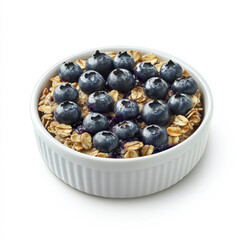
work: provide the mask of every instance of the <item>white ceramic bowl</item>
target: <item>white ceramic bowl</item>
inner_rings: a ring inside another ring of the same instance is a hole
[[[173,56],[156,50],[136,47],[122,46],[113,47],[97,48],[101,51],[113,51],[117,52],[127,50],[137,50],[143,54],[148,53],[153,53],[161,59],[166,60],[171,59],[179,63],[197,81],[200,91],[202,92],[204,104],[204,117],[201,124],[194,134],[183,142],[172,148],[153,155],[135,158],[125,159],[99,158],[77,152],[65,146],[52,137],[43,126],[40,120],[37,108],[39,98],[44,88],[50,85],[49,79],[57,74],[57,70],[60,64],[64,61],[74,61],[78,59],[85,59],[94,53],[96,49],[86,51],[67,58],[52,67],[41,77],[34,90],[31,101],[31,112],[32,120],[40,153],[45,162],[52,172],[59,178],[72,187],[86,193],[104,197],[115,198],[130,198],[143,196],[155,193],[171,186],[176,183],[189,173],[198,162],[203,154],[207,143],[212,115],[213,107],[211,92],[207,84],[201,75],[190,66],[181,60]]]

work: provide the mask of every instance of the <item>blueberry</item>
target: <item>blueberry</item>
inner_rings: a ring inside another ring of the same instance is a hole
[[[133,69],[134,63],[135,63],[133,57],[130,55],[126,52],[126,51],[122,53],[120,52],[116,55],[113,61],[113,64],[115,68],[121,68],[126,69],[130,71],[134,70]]]
[[[128,99],[121,99],[116,103],[114,107],[114,111],[116,118],[120,121],[126,120],[130,120],[135,118],[137,117],[139,113],[139,109],[137,103],[133,101]]]
[[[87,94],[90,94],[96,91],[102,90],[104,88],[105,82],[104,77],[103,79],[102,75],[97,72],[93,70],[89,70],[85,72],[80,76],[78,83],[79,86],[82,91]]]
[[[88,96],[87,101],[88,102],[86,102],[89,109],[94,112],[105,113],[109,112],[112,110],[113,106],[113,101],[111,97],[106,93],[108,92],[102,91],[96,91]]]
[[[155,66],[153,65],[149,62],[141,62],[143,63],[138,63],[134,69],[134,73],[137,78],[143,82],[145,82],[149,79],[153,77],[158,77],[158,72]]]
[[[190,95],[195,94],[198,88],[198,86],[195,80],[191,77],[188,77],[184,78],[180,78],[176,79],[172,85],[172,89],[175,93],[177,92],[186,94]]]
[[[173,83],[175,79],[179,78],[182,74],[182,67],[177,63],[175,63],[171,60],[167,61],[169,62],[163,64],[160,70],[160,77],[170,84],[172,84]]]
[[[93,146],[97,149],[102,152],[106,152],[107,153],[111,152],[117,148],[119,144],[119,140],[117,136],[113,133],[109,131],[101,131],[94,135],[93,140]]]
[[[86,64],[86,69],[89,70],[94,70],[98,72],[105,78],[107,78],[108,74],[113,70],[113,61],[111,57],[104,53],[101,53],[97,50],[94,54],[87,59]]]
[[[95,113],[94,112],[90,113],[84,118],[83,123],[84,129],[91,134],[96,134],[96,133],[101,131],[109,129],[108,128],[108,122],[107,118],[103,115],[99,113]]]
[[[59,67],[58,72],[58,74],[59,76],[62,81],[71,82],[77,82],[78,79],[83,72],[79,65],[75,63],[71,62],[65,62]]]
[[[149,98],[156,99],[165,99],[168,93],[169,87],[167,83],[162,79],[159,77],[154,77],[147,80],[148,81],[144,84],[143,88],[145,93]]]
[[[168,141],[168,136],[165,128],[158,125],[151,124],[153,125],[149,125],[144,128],[141,133],[141,138],[144,144],[147,144],[152,145],[156,147],[163,146],[161,145],[166,145]]]
[[[185,115],[192,107],[192,102],[191,98],[187,95],[182,93],[176,93],[175,95],[171,96],[169,100],[168,99],[168,104],[170,108],[172,113],[176,115]]]
[[[56,103],[60,103],[66,101],[71,101],[76,102],[78,100],[79,94],[76,88],[72,86],[72,85],[68,83],[63,83],[65,84],[61,84],[54,89],[53,96],[54,100]]]
[[[108,84],[111,89],[117,90],[122,93],[126,93],[133,89],[136,83],[136,81],[133,75],[127,70],[118,68],[118,69],[113,70],[109,75],[107,80]]]
[[[60,123],[72,125],[80,120],[81,116],[81,110],[79,106],[74,102],[69,101],[65,101],[65,102],[60,103],[57,107],[54,112],[54,115],[57,121]]]
[[[159,100],[152,100],[144,105],[142,109],[141,114],[143,121],[147,124],[157,124],[162,126],[166,124],[169,121],[170,117],[170,111],[168,105]]]
[[[118,124],[113,127],[113,132],[117,135],[119,139],[124,140],[128,140],[133,139],[133,138],[138,136],[139,132],[139,128],[137,124],[136,124],[131,121],[124,121]]]

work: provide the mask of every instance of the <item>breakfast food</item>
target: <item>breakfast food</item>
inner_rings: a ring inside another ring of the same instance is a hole
[[[201,122],[202,118],[203,105],[200,92],[196,82],[179,64],[172,61],[164,61],[151,53],[143,55],[136,51],[132,50],[127,52],[108,52],[104,53],[97,51],[87,59],[79,59],[75,62],[65,62],[58,68],[58,75],[51,78],[51,86],[44,89],[39,101],[38,108],[43,125],[53,137],[66,146],[76,151],[98,157],[127,158],[145,156],[161,152],[182,142],[194,133]]]

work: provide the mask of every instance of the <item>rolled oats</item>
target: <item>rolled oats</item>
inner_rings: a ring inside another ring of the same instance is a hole
[[[50,78],[50,81],[57,83],[60,83],[61,81],[60,77],[58,75],[52,78]]]
[[[151,155],[152,154],[154,150],[154,146],[150,145],[144,145],[141,150],[141,155],[144,156]]]
[[[77,142],[75,143],[73,143],[72,148],[73,149],[77,151],[82,152],[80,151],[84,149],[81,143]]]
[[[86,60],[79,59],[76,61],[74,62],[79,65],[82,70],[85,70],[86,66]]]
[[[108,93],[111,97],[114,103],[115,103],[119,100],[123,98],[123,94],[119,93],[117,90],[113,90]]]
[[[71,141],[74,143],[81,143],[81,135],[74,131],[71,135]]]
[[[129,150],[124,154],[124,158],[132,158],[139,157],[139,153],[137,151],[133,150]]]
[[[175,118],[173,123],[176,125],[180,126],[184,126],[188,124],[188,119],[185,117],[181,115],[177,115]]]
[[[57,139],[60,143],[64,144],[64,143],[66,140],[66,138],[63,138],[57,135],[55,137],[56,141]]]
[[[141,57],[141,62],[149,62],[154,65],[155,64],[159,62],[159,60],[156,55],[155,55],[151,53],[147,54],[146,54]]]
[[[139,61],[140,57],[141,57],[140,52],[134,50],[130,50],[129,52],[128,50],[128,54],[132,56],[135,62],[135,63]]]
[[[80,90],[79,91],[79,98],[77,104],[81,106],[85,105],[87,100],[88,95],[83,92]]]
[[[160,61],[159,63],[155,64],[155,66],[158,71],[159,73],[160,71],[160,70],[163,64],[167,62],[168,61]]]
[[[66,137],[70,136],[71,132],[72,132],[72,128],[71,125],[61,124],[60,124],[55,127],[56,135],[59,135],[61,137]]]
[[[117,54],[113,51],[109,51],[105,53],[108,55],[113,59],[116,55]]]
[[[133,150],[138,150],[142,148],[143,147],[143,143],[139,141],[130,141],[132,142],[128,142],[124,144],[124,146],[126,149],[126,151]]]
[[[171,147],[171,145],[174,145],[180,142],[178,141],[180,140],[178,136],[169,136],[168,139],[168,143]]]
[[[182,75],[183,79],[185,77],[189,77],[189,75],[187,71],[185,70],[187,69],[183,69]]]
[[[69,138],[67,138],[64,143],[64,145],[70,148],[72,148],[73,144]]]
[[[137,103],[141,103],[145,102],[148,98],[145,94],[142,87],[138,86],[134,88],[131,91],[131,96],[130,94],[129,99],[136,101]]]
[[[81,143],[84,149],[88,149],[87,150],[92,148],[92,138],[90,134],[86,132],[84,133],[82,133],[81,136]]]
[[[167,132],[169,136],[173,136],[173,137],[177,136],[181,136],[182,135],[181,128],[178,126],[171,126],[167,128]]]

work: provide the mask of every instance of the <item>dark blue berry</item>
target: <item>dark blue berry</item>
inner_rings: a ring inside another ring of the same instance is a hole
[[[86,69],[89,70],[94,70],[98,72],[105,78],[106,78],[113,69],[113,61],[111,57],[104,53],[100,53],[97,49],[96,53],[89,57],[86,62]]]
[[[108,112],[112,111],[113,105],[113,101],[111,97],[106,93],[108,92],[102,91],[96,91],[88,96],[87,101],[88,102],[86,102],[89,109],[94,112],[104,113],[108,113]]]
[[[170,111],[168,105],[159,100],[152,100],[144,105],[142,109],[141,114],[142,118],[146,124],[157,124],[162,126],[166,124],[169,121],[170,117]]]
[[[169,62],[163,64],[160,70],[160,77],[170,84],[172,84],[174,81],[176,79],[182,75],[182,67],[177,63],[175,63],[171,60],[167,61]]]
[[[137,103],[133,101],[128,99],[121,99],[116,103],[114,107],[114,111],[116,118],[120,121],[126,120],[130,120],[135,118],[137,117],[139,113],[139,109]]]
[[[149,62],[140,62],[142,63],[138,63],[134,69],[134,73],[137,78],[143,82],[145,82],[149,79],[153,77],[158,77],[158,72],[155,66],[153,65]]]
[[[94,135],[93,140],[93,146],[97,149],[102,152],[108,153],[111,152],[117,148],[119,144],[119,140],[117,136],[113,133],[109,131],[101,131]]]
[[[117,135],[119,139],[124,140],[129,140],[134,138],[138,136],[139,132],[139,128],[137,124],[136,124],[131,121],[124,121],[118,124],[113,127],[113,132]]]
[[[105,81],[101,74],[93,70],[88,70],[81,75],[79,79],[78,84],[81,90],[87,94],[90,94],[96,91],[99,91],[103,89],[105,84]]]
[[[145,93],[149,98],[156,99],[165,99],[168,93],[169,87],[167,83],[162,79],[159,77],[154,77],[147,80],[148,81],[144,84],[143,88]]]
[[[188,95],[180,93],[176,93],[175,95],[171,96],[169,100],[168,99],[168,104],[171,110],[172,114],[179,115],[185,115],[192,107],[192,101],[190,97]]]
[[[101,131],[109,129],[108,128],[108,122],[107,117],[99,113],[97,113],[91,112],[93,113],[89,113],[84,119],[83,122],[83,126],[85,130],[91,134],[96,134],[96,133]]]
[[[65,62],[59,67],[58,72],[58,74],[61,80],[67,82],[77,82],[78,80],[78,79],[83,72],[79,65],[75,63],[71,62]]]
[[[56,103],[60,103],[66,101],[71,101],[76,102],[78,100],[79,94],[76,88],[72,86],[72,85],[68,83],[63,83],[65,84],[61,84],[54,89],[53,96],[54,100]]]
[[[142,130],[141,134],[141,138],[144,144],[152,145],[156,147],[162,146],[167,144],[168,140],[168,136],[165,128],[158,125],[153,125],[155,124],[147,126]]]
[[[130,55],[126,52],[126,51],[122,53],[120,52],[116,55],[113,61],[113,64],[115,68],[121,68],[126,69],[132,72],[134,64],[134,60],[132,56]]]
[[[68,125],[72,125],[80,120],[81,116],[81,110],[79,106],[74,102],[69,101],[65,101],[65,102],[60,103],[57,107],[54,112],[54,116],[59,123],[68,124]]]
[[[188,77],[184,78],[180,78],[176,79],[172,85],[172,89],[175,93],[177,92],[186,94],[190,95],[195,94],[198,88],[198,86],[195,80],[191,77]]]
[[[120,68],[113,70],[109,75],[107,81],[110,88],[118,91],[122,93],[126,93],[132,90],[134,87],[136,83],[136,81],[134,77],[128,70],[124,69],[118,69]]]

